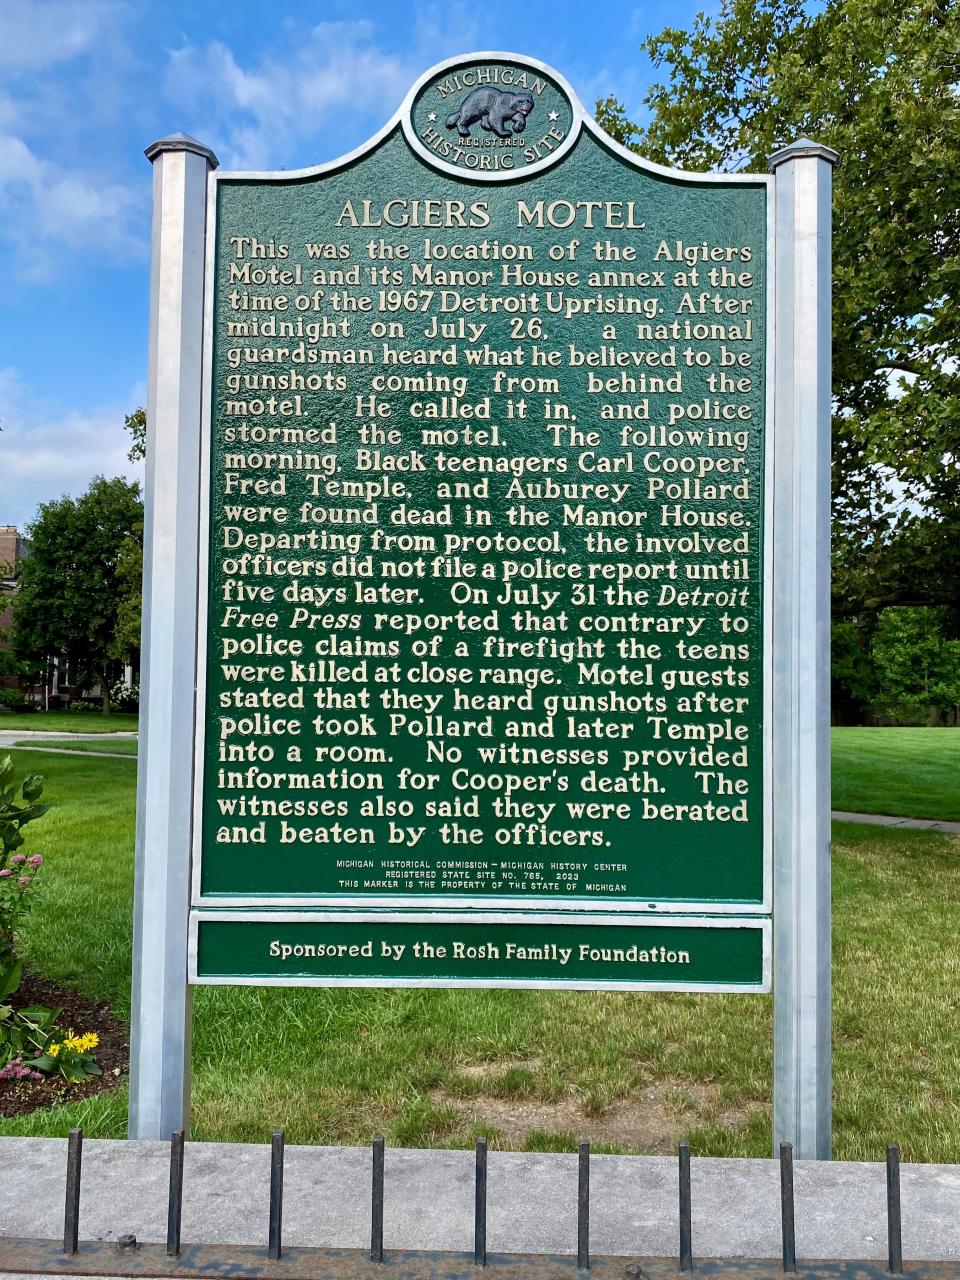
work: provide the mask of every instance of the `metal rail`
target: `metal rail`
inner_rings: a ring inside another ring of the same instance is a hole
[[[678,1166],[678,1255],[673,1258],[590,1256],[590,1150],[588,1142],[579,1144],[575,1255],[495,1255],[487,1251],[487,1141],[481,1137],[476,1144],[474,1248],[472,1254],[383,1249],[385,1140],[378,1136],[372,1145],[371,1238],[370,1252],[354,1249],[282,1248],[284,1133],[273,1134],[266,1246],[182,1244],[181,1223],[184,1189],[184,1133],[178,1130],[171,1137],[167,1235],[164,1244],[140,1243],[133,1235],[122,1235],[114,1242],[80,1241],[80,1203],[83,1137],[79,1127],[68,1135],[63,1241],[0,1237],[0,1272],[87,1276],[176,1277],[185,1280],[382,1280],[385,1268],[401,1280],[475,1280],[478,1266],[497,1280],[574,1280],[589,1273],[592,1280],[679,1280],[680,1274],[695,1270],[702,1275],[740,1280],[771,1280],[786,1273],[801,1274],[809,1280],[878,1280],[905,1273],[902,1248],[899,1147],[888,1146],[886,1166],[888,1253],[886,1268],[878,1261],[797,1261],[792,1146],[786,1142],[780,1148],[782,1255],[780,1260],[693,1259],[692,1192],[689,1145],[680,1143]],[[915,1280],[960,1280],[960,1262],[912,1262],[905,1271]]]

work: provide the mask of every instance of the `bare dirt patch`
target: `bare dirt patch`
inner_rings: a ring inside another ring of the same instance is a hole
[[[486,1080],[496,1080],[502,1078],[505,1072],[521,1070],[533,1072],[539,1070],[542,1065],[542,1058],[535,1057],[524,1059],[510,1059],[504,1064],[503,1060],[462,1063],[458,1065],[457,1070],[458,1074],[471,1079]]]
[[[522,1146],[529,1135],[536,1132],[571,1136],[597,1143],[614,1144],[650,1154],[671,1154],[686,1132],[702,1123],[719,1124],[734,1131],[743,1127],[765,1105],[753,1102],[737,1108],[721,1109],[717,1086],[666,1080],[643,1089],[635,1098],[614,1102],[597,1113],[587,1111],[579,1094],[573,1088],[559,1100],[550,1102],[481,1094],[461,1099],[436,1088],[431,1094],[432,1102],[455,1108],[466,1124],[495,1127],[509,1146]],[[458,1068],[461,1074],[484,1079],[500,1079],[504,1070],[491,1064],[472,1064]],[[511,1067],[530,1064],[510,1063]]]

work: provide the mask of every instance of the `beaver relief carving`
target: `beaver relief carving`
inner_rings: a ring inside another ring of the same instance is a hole
[[[457,111],[449,116],[445,124],[448,129],[456,127],[460,136],[464,138],[470,135],[471,126],[479,120],[483,129],[495,133],[502,138],[510,137],[511,131],[506,125],[511,123],[513,134],[519,134],[525,129],[527,117],[534,108],[533,97],[528,93],[516,93],[504,91],[488,86],[475,89],[465,98]]]

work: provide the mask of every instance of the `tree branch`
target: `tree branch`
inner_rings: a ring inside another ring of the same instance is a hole
[[[950,599],[943,599],[937,591],[923,591],[905,587],[880,595],[855,599],[847,596],[834,595],[832,601],[832,615],[834,619],[844,619],[863,614],[877,613],[886,608],[892,607],[921,606],[934,606],[953,603]]]

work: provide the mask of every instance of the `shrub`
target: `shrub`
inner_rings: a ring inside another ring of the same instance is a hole
[[[38,803],[43,789],[43,778],[39,775],[31,775],[18,782],[10,755],[0,761],[0,1001],[14,993],[19,985],[21,966],[15,955],[15,932],[31,907],[35,879],[44,859],[39,854],[27,855],[21,852],[25,839],[22,828],[46,812],[49,807]]]
[[[44,786],[41,775],[31,775],[18,782],[10,755],[0,761],[0,1080],[37,1081],[40,1073],[55,1074],[75,1083],[102,1073],[91,1052],[99,1042],[95,1031],[75,1035],[72,1028],[65,1033],[55,1024],[61,1010],[37,1005],[16,1009],[6,1001],[18,990],[22,975],[22,962],[15,953],[15,935],[32,907],[37,878],[45,861],[40,853],[26,854],[21,851],[25,841],[22,829],[50,808],[38,802]]]
[[[7,712],[17,712],[25,709],[23,694],[19,689],[4,687],[0,687],[0,713]]]
[[[43,1070],[42,1065],[33,1060],[44,1054],[56,1031],[54,1023],[60,1011],[37,1006],[15,1010],[12,1005],[0,1003],[0,1065],[6,1067],[20,1060],[22,1064],[27,1057],[25,1065],[34,1070]]]
[[[139,683],[128,685],[119,680],[111,689],[110,695],[113,708],[119,711],[129,713],[135,713],[139,710],[140,692]]]

